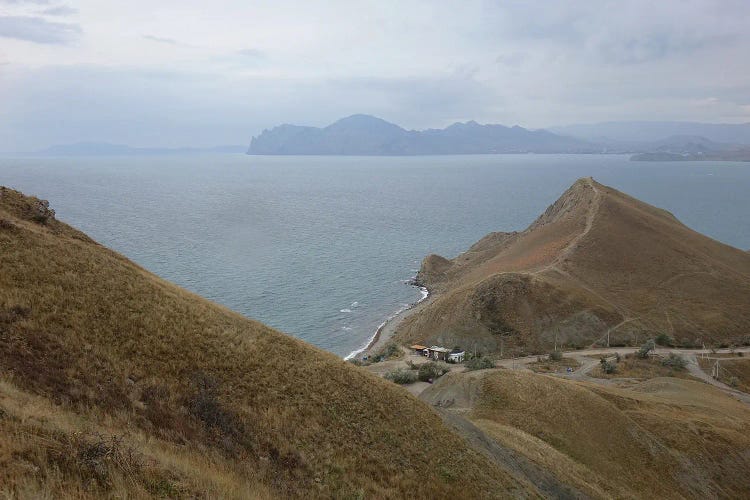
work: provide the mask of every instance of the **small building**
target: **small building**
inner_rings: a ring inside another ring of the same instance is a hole
[[[424,352],[427,347],[422,345],[414,344],[416,345],[411,345],[410,348],[413,352],[414,355],[427,356]]]
[[[428,353],[428,357],[437,360],[447,361],[448,354],[450,353],[450,349],[445,348],[438,346],[432,346],[425,349]]]
[[[454,349],[453,351],[448,354],[448,362],[455,363],[461,363],[464,361],[465,357],[465,351],[459,351],[461,350]]]

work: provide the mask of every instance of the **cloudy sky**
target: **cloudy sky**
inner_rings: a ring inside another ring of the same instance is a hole
[[[373,1],[131,0],[0,0],[0,151],[29,150],[66,142],[105,141],[141,146],[204,146],[247,143],[251,136],[282,122],[322,126],[340,117],[356,113],[371,113],[409,128],[441,127],[453,122],[469,120],[534,127],[614,120],[682,120],[737,123],[750,121],[750,0],[438,1]]]

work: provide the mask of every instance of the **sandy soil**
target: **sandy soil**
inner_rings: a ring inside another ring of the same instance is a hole
[[[389,341],[393,337],[399,326],[405,319],[419,312],[435,300],[432,294],[424,300],[418,303],[396,315],[388,321],[379,329],[370,345],[361,353],[356,357],[360,360],[363,355],[371,355],[380,351]]]

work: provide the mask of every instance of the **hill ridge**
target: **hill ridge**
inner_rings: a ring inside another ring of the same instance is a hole
[[[417,279],[434,293],[434,300],[419,313],[407,319],[396,335],[406,342],[439,343],[458,345],[477,342],[488,350],[500,349],[500,343],[516,343],[518,348],[545,350],[558,337],[562,342],[582,346],[605,339],[632,344],[645,337],[665,333],[684,343],[749,343],[750,314],[742,304],[750,303],[750,260],[747,253],[707,237],[688,228],[667,211],[643,202],[588,178],[577,180],[524,231],[512,233],[492,233],[452,260],[433,255],[424,260]]]

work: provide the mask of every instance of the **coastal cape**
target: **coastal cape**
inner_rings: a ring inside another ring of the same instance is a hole
[[[736,345],[750,342],[750,255],[691,230],[669,213],[587,178],[578,180],[524,232],[491,233],[452,261],[433,254],[424,259],[417,279],[436,296],[430,304],[400,324],[395,338],[402,344],[413,343],[472,346],[492,352],[510,348],[520,351],[544,351],[554,346],[581,347],[597,343],[604,345],[634,345],[660,335],[681,346]]]

